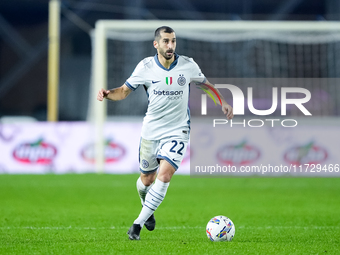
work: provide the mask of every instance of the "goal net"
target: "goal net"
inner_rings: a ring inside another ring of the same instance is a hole
[[[144,89],[138,89],[129,95],[129,100],[124,100],[118,104],[99,103],[95,102],[97,91],[101,88],[111,88],[121,86],[131,74],[139,61],[148,56],[153,56],[156,52],[152,43],[155,29],[160,26],[165,25],[172,27],[176,32],[177,44],[176,53],[194,58],[207,78],[213,78],[336,78],[340,77],[340,22],[267,22],[239,21],[147,21],[99,20],[96,25],[93,35],[93,67],[91,87],[91,95],[88,119],[96,122],[99,139],[101,127],[107,116],[141,116],[145,114],[147,103],[147,97]],[[319,115],[340,114],[340,106],[338,101],[333,100],[325,111],[318,113]],[[340,98],[340,87],[327,88],[329,94],[334,97]],[[322,89],[318,87],[314,89]]]

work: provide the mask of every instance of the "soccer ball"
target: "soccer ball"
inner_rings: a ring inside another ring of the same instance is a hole
[[[206,227],[206,233],[208,238],[212,241],[218,242],[221,241],[231,241],[233,238],[235,234],[235,227],[232,221],[228,218],[224,216],[216,216],[209,221]]]

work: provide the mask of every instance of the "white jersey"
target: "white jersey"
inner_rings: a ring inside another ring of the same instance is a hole
[[[143,121],[142,134],[143,138],[149,140],[158,140],[165,137],[175,135],[182,135],[189,132],[190,126],[190,113],[188,105],[189,97],[189,85],[191,77],[204,82],[205,78],[197,64],[190,58],[175,54],[175,59],[168,70],[161,65],[157,54],[153,57],[148,57],[142,60],[136,67],[131,76],[125,83],[131,90],[135,90],[141,85],[143,85],[148,97],[148,108]]]

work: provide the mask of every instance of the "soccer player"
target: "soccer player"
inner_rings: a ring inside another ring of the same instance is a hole
[[[143,59],[137,66],[131,75],[121,87],[108,90],[101,89],[98,93],[97,99],[102,102],[104,98],[115,101],[124,99],[142,84],[146,92],[149,100],[147,111],[143,121],[139,153],[140,170],[141,174],[137,181],[137,189],[143,206],[139,215],[127,233],[130,240],[139,240],[142,227],[144,226],[150,231],[154,230],[156,222],[153,214],[165,197],[171,178],[178,168],[185,154],[189,138],[190,124],[190,115],[188,106],[190,78],[194,78],[202,82],[207,82],[198,65],[190,58],[176,54],[176,37],[175,32],[171,27],[163,26],[156,29],[153,44],[157,51],[156,56]],[[223,99],[222,95],[218,92],[222,103],[222,110],[230,120],[233,116],[232,107]]]

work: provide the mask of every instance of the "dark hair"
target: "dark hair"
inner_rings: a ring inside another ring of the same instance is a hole
[[[155,30],[155,39],[153,40],[157,41],[159,40],[161,36],[160,33],[163,32],[167,33],[171,33],[176,32],[173,29],[167,26],[162,26],[160,27]]]

